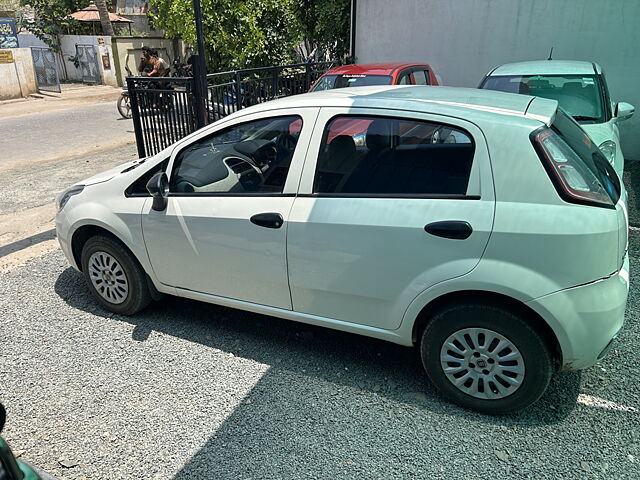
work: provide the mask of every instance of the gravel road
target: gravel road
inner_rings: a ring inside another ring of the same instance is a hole
[[[546,395],[532,409],[513,417],[490,417],[466,411],[441,399],[423,374],[416,351],[383,342],[220,307],[168,297],[131,319],[102,311],[91,298],[81,276],[70,268],[52,238],[37,236],[51,232],[51,199],[68,184],[135,156],[132,144],[72,158],[68,148],[63,159],[45,143],[58,144],[59,125],[50,125],[35,147],[50,157],[36,169],[15,160],[33,138],[15,137],[6,152],[12,170],[0,176],[0,261],[12,255],[23,255],[0,274],[0,398],[9,410],[4,436],[21,458],[62,479],[249,479],[291,478],[310,479],[363,478],[640,479],[640,365],[636,357],[640,336],[640,295],[637,287],[640,264],[640,229],[632,229],[630,240],[632,283],[625,329],[611,354],[602,363],[581,373],[567,372],[556,375]],[[640,225],[640,197],[631,193],[631,217]],[[629,166],[627,185],[640,178],[640,162]],[[22,241],[11,236],[16,224],[28,223]],[[98,107],[93,113],[111,119],[113,104]],[[86,117],[58,113],[69,126]],[[123,120],[109,129],[115,139],[125,124]],[[87,138],[78,137],[78,145],[86,145]]]
[[[375,340],[175,298],[166,298],[132,319],[103,312],[91,299],[80,275],[69,268],[60,251],[54,251],[0,276],[1,345],[0,396],[8,408],[8,420],[4,435],[21,457],[61,479],[166,478],[185,479],[354,478],[428,478],[637,479],[640,475],[640,389],[638,357],[640,296],[635,288],[629,301],[626,327],[613,352],[600,364],[582,373],[557,374],[544,398],[529,411],[514,417],[490,417],[465,411],[441,399],[422,373],[415,351]],[[640,268],[640,231],[632,230],[632,284]]]

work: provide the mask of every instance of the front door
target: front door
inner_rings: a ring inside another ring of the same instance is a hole
[[[323,108],[318,118],[316,130],[305,166],[298,195],[293,206],[288,233],[288,254],[289,276],[294,310],[331,319],[386,329],[397,329],[408,306],[420,293],[437,283],[469,273],[479,262],[491,232],[495,204],[486,144],[478,127],[459,119],[390,111],[386,117],[382,111],[353,108],[349,110]]]
[[[145,243],[155,275],[164,284],[182,289],[286,309],[291,308],[286,261],[286,234],[289,215],[297,188],[306,149],[318,109],[301,109],[296,115],[256,114],[243,117],[213,131],[206,132],[177,146],[168,167],[170,190],[166,211],[152,211],[150,201],[145,205],[142,220]]]

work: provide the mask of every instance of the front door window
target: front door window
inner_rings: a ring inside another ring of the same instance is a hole
[[[286,116],[258,120],[234,126],[195,142],[179,153],[175,160],[169,191],[180,194],[196,194],[201,193],[214,194],[281,193],[284,185],[302,125],[302,119],[297,116]]]

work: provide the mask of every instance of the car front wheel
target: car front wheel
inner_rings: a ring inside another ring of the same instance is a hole
[[[548,386],[552,373],[552,359],[542,338],[522,317],[506,309],[482,304],[461,304],[445,308],[433,317],[423,332],[420,348],[424,367],[433,384],[447,397],[465,408],[489,414],[508,414],[528,407],[540,398]]]
[[[144,271],[133,255],[119,241],[107,236],[99,235],[90,238],[83,247],[81,259],[83,273],[93,296],[106,308],[113,312],[126,315],[132,315],[145,308],[152,300]]]

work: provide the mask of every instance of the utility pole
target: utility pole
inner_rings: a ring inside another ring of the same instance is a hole
[[[198,54],[196,55],[194,68],[195,98],[196,103],[195,107],[196,121],[196,125],[200,128],[208,123],[208,118],[205,106],[205,100],[207,96],[207,83],[206,78],[207,72],[206,68],[205,51],[202,24],[201,9],[200,0],[193,0],[194,12],[196,26],[197,48]]]
[[[357,0],[351,0],[350,25],[350,42],[349,55],[351,58],[351,62],[356,62],[356,53],[355,49],[356,43],[356,24],[357,4]]]

